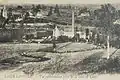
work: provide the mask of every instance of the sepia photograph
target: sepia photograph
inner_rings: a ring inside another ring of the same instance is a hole
[[[116,0],[112,1],[113,0],[105,0],[107,1],[101,0],[72,0],[4,0],[0,0],[0,80],[108,80],[106,79],[112,80],[114,79],[119,80],[120,76],[120,1]]]

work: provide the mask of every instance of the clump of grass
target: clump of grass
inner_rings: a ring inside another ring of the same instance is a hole
[[[101,66],[100,66],[98,71],[105,71],[107,73],[120,73],[120,58],[118,57],[113,57],[115,58],[111,58],[107,60],[102,61]]]
[[[24,66],[22,71],[26,74],[31,76],[34,75],[34,66],[32,64],[28,64],[30,65]]]
[[[120,73],[120,58],[118,57],[116,57],[112,58],[112,57],[108,59],[105,59],[100,57],[96,55],[93,55],[89,57],[84,59],[83,61],[76,65],[76,68],[82,73],[80,74],[85,73]]]
[[[46,67],[45,65],[45,68],[41,71],[45,71],[53,73],[65,73],[66,71],[67,69],[68,71],[68,67],[69,67],[67,63],[68,58],[66,58],[68,57],[64,55],[64,56],[60,54],[56,55],[57,56],[53,59],[56,59],[50,62],[49,63]]]

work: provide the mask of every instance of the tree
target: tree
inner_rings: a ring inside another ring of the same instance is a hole
[[[40,5],[34,6],[36,5],[32,5],[32,9],[33,15],[34,15],[38,14],[36,13],[40,11]]]
[[[27,15],[27,12],[23,15],[22,20],[20,24],[20,28],[18,32],[19,33],[18,40],[20,42],[22,42],[23,37],[24,33],[24,23],[26,19]]]
[[[113,26],[114,28],[113,23],[113,22],[115,18],[115,8],[110,4],[104,4],[106,5],[101,5],[101,12],[102,10],[101,17],[98,19],[100,19],[100,23],[104,29],[106,33],[107,37],[107,59],[109,59],[110,54],[109,49],[109,47],[110,43],[109,45],[110,41],[109,43],[110,39],[110,35],[111,35],[113,31]]]
[[[23,7],[19,5],[18,4],[17,9],[23,9]]]
[[[7,14],[9,18],[10,16],[12,20],[13,19],[12,10],[12,8],[9,8],[8,10],[8,14]]]
[[[99,19],[99,22],[97,26],[100,27],[108,28],[109,27],[110,29],[110,22],[112,23],[116,18],[116,9],[110,4],[104,4],[106,5],[101,5],[101,9],[98,9],[94,11],[94,16],[98,17],[97,18],[98,21]],[[110,21],[110,20],[111,20],[112,21]]]
[[[60,13],[58,5],[56,5],[54,9],[54,10],[53,12],[53,7],[51,5],[50,10],[48,13],[48,16],[50,16],[55,13],[56,14],[58,14],[55,16],[61,16]]]
[[[51,5],[50,10],[48,13],[48,16],[51,16],[53,12],[53,7]]]
[[[81,15],[81,13],[89,12],[88,8],[86,7],[83,8],[79,10],[79,15]]]
[[[57,16],[61,16],[60,13],[58,5],[56,3],[56,6],[54,12],[55,14],[56,12]]]
[[[39,3],[36,7],[38,10],[41,9],[41,5]]]

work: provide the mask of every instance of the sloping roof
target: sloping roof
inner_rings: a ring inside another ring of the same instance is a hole
[[[114,24],[120,24],[120,19],[117,19],[117,20],[112,23]]]
[[[80,17],[89,16],[91,15],[87,12],[85,13],[80,13],[82,14],[77,17]]]

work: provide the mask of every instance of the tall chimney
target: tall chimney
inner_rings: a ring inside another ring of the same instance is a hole
[[[74,12],[72,9],[72,33],[74,37],[74,28],[75,24],[74,26],[75,23]]]

